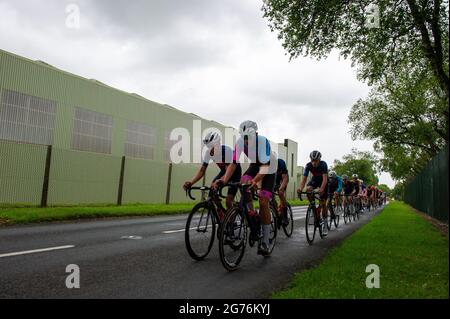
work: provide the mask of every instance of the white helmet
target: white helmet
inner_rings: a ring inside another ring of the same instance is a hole
[[[354,179],[358,179],[358,175],[357,174],[353,174],[352,177]]]
[[[310,153],[310,159],[313,160],[321,160],[322,156],[322,154],[318,151],[317,150]]]
[[[332,178],[336,178],[337,175],[335,171],[330,171],[329,173],[329,177]]]
[[[258,128],[257,123],[256,123],[252,121],[245,121],[240,125],[239,132],[241,136],[242,136],[246,135],[251,136],[255,135],[258,130]]]
[[[209,149],[210,149],[216,145],[220,144],[221,140],[221,137],[219,133],[215,132],[211,132],[207,134],[203,141],[204,145]]]

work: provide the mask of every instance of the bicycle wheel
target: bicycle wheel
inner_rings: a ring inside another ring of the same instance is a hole
[[[344,208],[344,223],[346,224],[351,222],[351,218],[350,207],[348,203],[347,202]]]
[[[187,219],[185,231],[185,242],[188,253],[193,259],[199,261],[204,259],[209,253],[214,243],[216,227],[216,220],[215,222],[211,206],[207,203],[203,202],[196,205],[192,210]]]
[[[315,237],[316,229],[316,221],[314,209],[310,206],[307,211],[305,222],[305,227],[307,242],[311,245],[313,242]]]
[[[333,218],[335,228],[338,228],[340,220],[340,214],[339,209],[335,209],[337,210],[334,210],[334,220]]]
[[[283,230],[286,236],[289,238],[292,236],[294,228],[294,222],[292,209],[290,205],[288,203],[287,207],[288,223],[289,221],[288,225],[283,224]]]
[[[225,217],[221,229],[220,227],[219,253],[222,264],[228,271],[233,271],[237,269],[244,255],[247,242],[247,236],[248,224],[243,212],[239,208],[235,207],[228,211]]]
[[[269,240],[269,248],[271,254],[276,244],[276,240],[278,232],[278,214],[276,210],[272,207],[270,207],[271,215],[271,230]]]

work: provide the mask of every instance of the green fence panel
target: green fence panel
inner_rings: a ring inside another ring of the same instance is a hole
[[[39,205],[41,200],[47,150],[46,146],[16,143],[0,140],[0,204],[16,204]]]
[[[165,162],[151,161],[127,158],[126,157],[125,166],[123,193],[123,204],[132,203],[165,203],[169,168],[169,164]]]
[[[405,200],[408,204],[432,217],[444,222],[448,224],[449,208],[448,200],[449,188],[449,181],[448,176],[449,172],[448,168],[449,158],[449,149],[448,144],[442,151],[431,160],[423,170],[411,181],[405,186]]]

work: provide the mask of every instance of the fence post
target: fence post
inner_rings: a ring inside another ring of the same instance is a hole
[[[49,179],[51,163],[52,151],[52,145],[48,145],[47,149],[47,153],[45,167],[44,178],[42,191],[41,202],[41,207],[43,208],[47,207],[48,199]]]
[[[171,184],[172,174],[173,164],[171,163],[169,163],[168,181],[167,184],[166,201],[167,206],[169,203],[170,205],[170,200]]]
[[[122,157],[121,166],[120,177],[119,182],[118,195],[117,202],[117,206],[121,206],[122,204],[123,191],[124,175],[125,165],[126,157],[124,156]]]

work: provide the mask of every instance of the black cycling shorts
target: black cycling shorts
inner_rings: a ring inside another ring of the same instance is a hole
[[[314,189],[320,188],[322,184],[323,180],[321,176],[320,178],[312,178],[310,182],[309,182],[307,186],[309,186],[313,188]],[[328,184],[327,186],[326,184],[324,193],[320,196],[320,199],[324,200],[328,198]]]
[[[272,174],[268,174],[263,177],[262,181],[261,190],[267,191],[269,192],[273,192],[275,184],[276,174],[274,173]],[[250,164],[249,168],[247,170],[243,175],[244,178],[244,176],[248,176],[252,178],[252,179],[256,177],[260,170],[260,165],[253,163],[254,164]]]

